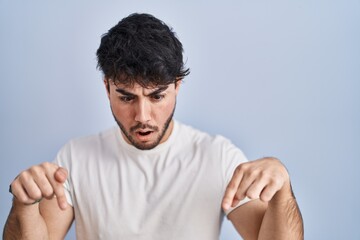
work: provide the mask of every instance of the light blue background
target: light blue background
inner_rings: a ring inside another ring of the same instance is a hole
[[[280,1],[164,1],[51,1],[10,1],[0,0],[0,74],[1,78],[0,97],[0,172],[0,225],[4,224],[11,205],[11,195],[7,192],[9,183],[22,170],[32,165],[45,161],[52,161],[58,150],[68,139],[97,132],[114,124],[108,105],[100,74],[96,69],[95,52],[99,44],[100,36],[122,18],[133,12],[149,12],[163,20],[174,28],[183,44],[188,65],[192,71],[183,84],[178,101],[176,118],[208,132],[227,136],[245,152],[250,159],[271,155],[279,157],[288,168],[305,223],[305,239],[360,239],[360,173],[360,163],[360,0],[332,1],[328,0]],[[221,239],[236,239],[235,230],[225,221]]]

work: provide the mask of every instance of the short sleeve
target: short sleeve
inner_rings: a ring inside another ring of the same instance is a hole
[[[61,167],[65,168],[68,172],[68,177],[65,182],[63,186],[64,186],[66,198],[67,198],[67,202],[72,206],[73,206],[73,201],[71,192],[72,187],[71,186],[71,174],[70,176],[71,168],[71,152],[70,143],[67,144],[61,148],[56,157],[54,161],[54,163]]]
[[[232,145],[231,141],[223,137],[219,136],[219,138],[223,141],[222,148],[222,156],[224,183],[224,194],[226,189],[226,188],[231,179],[236,168],[236,167],[242,163],[248,162],[247,158],[241,150],[233,144]],[[227,210],[225,213],[227,216],[231,211],[251,200],[248,198],[244,199],[238,203],[238,205]]]

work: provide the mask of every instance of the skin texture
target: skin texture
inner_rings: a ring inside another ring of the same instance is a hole
[[[12,183],[11,186],[14,197],[13,201],[13,205],[4,228],[3,239],[63,239],[72,223],[74,217],[73,208],[67,204],[63,186],[68,174],[65,169],[51,163],[42,163],[42,164],[34,166],[20,173]],[[32,204],[38,199],[43,198],[40,203]]]
[[[295,199],[292,193],[289,176],[285,166],[276,158],[264,158],[239,165],[236,169],[224,195],[222,207],[225,211],[231,206],[236,206],[239,201],[246,197],[253,200],[233,210],[228,217],[239,233],[245,239],[303,239],[303,227],[301,215]],[[11,186],[14,197],[13,205],[4,229],[3,239],[63,239],[74,219],[74,209],[67,204],[63,185],[68,175],[67,170],[51,163],[43,163],[25,170],[16,177]],[[124,138],[129,144],[144,150],[151,149],[167,140],[173,128],[172,116],[176,105],[176,99],[180,86],[180,82],[171,84],[166,87],[144,88],[137,84],[130,86],[115,84],[105,78],[104,82],[113,115],[120,127]],[[32,204],[40,198],[44,198],[40,203]]]
[[[283,164],[276,158],[265,158],[242,164],[240,164],[236,169],[224,195],[222,206],[225,211],[231,206],[235,206],[243,199],[247,197],[254,200],[239,207],[229,214],[228,217],[239,233],[244,239],[300,239],[304,238],[302,217],[291,188],[290,179],[287,171]]]
[[[115,84],[111,81],[104,80],[104,84],[108,90],[108,96],[112,112],[116,121],[121,129],[125,140],[136,147],[144,150],[151,149],[167,140],[173,128],[173,122],[172,117],[175,109],[176,99],[180,86],[180,81],[166,86],[161,86],[154,88],[144,88],[137,84],[133,86],[127,86],[123,84]],[[149,133],[146,135],[140,135],[143,133]]]
[[[46,162],[32,167],[20,173],[11,184],[12,192],[14,196],[13,206],[11,210],[7,221],[4,228],[3,239],[63,239],[72,223],[74,218],[73,208],[67,204],[63,185],[68,175],[67,170],[51,163]],[[141,149],[151,149],[167,140],[171,133],[173,126],[172,116],[176,105],[176,99],[180,86],[180,81],[169,85],[165,89],[164,86],[153,88],[144,88],[139,85],[129,86],[118,84],[116,85],[106,80],[104,82],[112,111],[115,119],[118,123],[122,130],[122,135],[127,142]],[[36,200],[44,198],[40,203],[33,204]],[[149,132],[143,136],[141,134]]]

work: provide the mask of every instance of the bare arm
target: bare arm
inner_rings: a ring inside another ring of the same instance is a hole
[[[292,239],[296,240],[300,239],[304,239],[304,233],[302,216],[295,198],[292,193],[291,186],[288,182],[281,190],[276,193],[269,203],[262,222],[259,234],[259,239]]]
[[[68,206],[66,200],[62,184],[66,180],[67,174],[66,170],[50,163],[44,163],[44,164],[33,167],[21,173],[11,184],[12,192],[14,196],[13,205],[4,228],[3,235],[3,239],[7,240],[18,239],[63,239],[72,223],[74,215],[73,208]],[[45,198],[39,203],[31,204],[43,197]]]
[[[227,188],[223,201],[223,208],[228,209],[230,205],[234,206],[245,197],[252,199],[257,199],[247,203],[231,212],[228,217],[240,234],[245,239],[280,239],[293,240],[303,239],[303,224],[301,214],[295,199],[292,193],[289,177],[285,167],[277,159],[271,158],[266,158],[240,165],[237,168]]]
[[[13,205],[4,228],[3,239],[7,240],[7,239],[11,240],[20,239],[36,239],[36,237],[39,239],[47,239],[47,231],[46,224],[44,220],[39,213],[39,209],[38,204],[31,206],[27,206],[22,203],[18,202],[17,200],[13,200]]]

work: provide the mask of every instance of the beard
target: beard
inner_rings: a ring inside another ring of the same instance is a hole
[[[130,133],[134,132],[139,129],[150,129],[154,131],[154,133],[155,133],[159,132],[159,127],[146,124],[139,123],[136,125],[132,127],[127,131],[123,124],[117,119],[113,112],[112,107],[111,109],[113,116],[115,120],[122,132],[126,137],[131,144],[138,149],[143,150],[150,150],[154,148],[159,145],[159,144],[163,138],[168,129],[174,114],[175,110],[175,105],[174,108],[172,112],[167,119],[160,132],[155,141],[151,143],[144,143],[136,141],[131,135]]]

